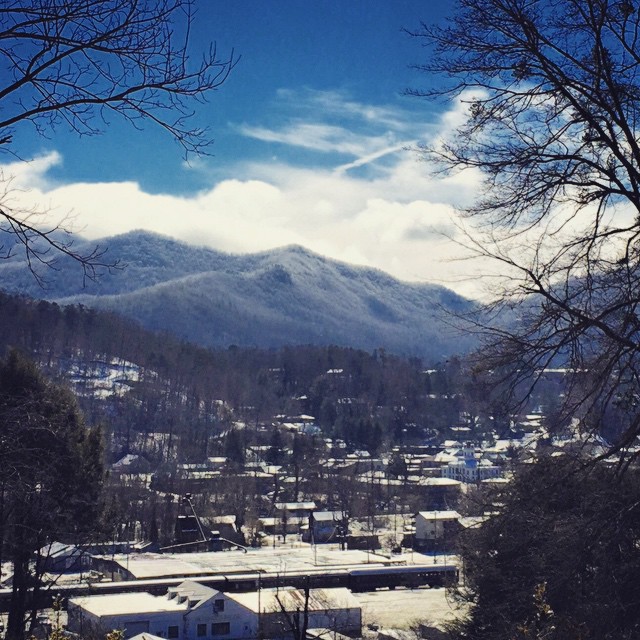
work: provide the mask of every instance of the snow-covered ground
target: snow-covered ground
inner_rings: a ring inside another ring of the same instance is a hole
[[[409,630],[416,622],[426,622],[431,626],[454,618],[462,613],[447,595],[446,588],[399,589],[392,590],[381,590],[364,593],[353,593],[361,604],[362,608],[363,628],[373,624],[381,629],[392,629]]]
[[[96,397],[108,397],[112,395],[120,395],[140,380],[141,370],[136,364],[117,358],[103,359],[97,358],[88,363],[82,362],[74,362],[69,369],[69,377],[77,392],[82,395],[92,395]],[[157,375],[153,372],[145,372],[145,375]]]

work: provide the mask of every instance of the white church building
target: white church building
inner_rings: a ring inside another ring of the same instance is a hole
[[[467,443],[463,446],[455,460],[451,461],[441,469],[441,473],[442,477],[466,483],[478,483],[488,479],[496,478],[501,476],[501,468],[492,463],[490,460],[482,458],[476,454],[474,447]]]

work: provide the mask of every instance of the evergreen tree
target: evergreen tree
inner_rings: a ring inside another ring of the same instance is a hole
[[[96,523],[103,470],[101,459],[101,438],[98,431],[86,428],[73,396],[68,390],[47,381],[32,363],[14,351],[0,365],[0,559],[12,561],[14,568],[12,591],[6,637],[10,640],[24,639],[26,615],[30,611],[32,623],[39,594],[43,563],[40,551],[53,541],[75,542],[85,540]]]
[[[398,478],[403,477],[406,481],[408,473],[408,468],[407,463],[403,455],[399,453],[394,453],[389,460],[387,467],[387,472],[391,477]]]
[[[588,465],[583,459],[549,456],[520,468],[511,484],[496,490],[486,503],[491,515],[481,526],[468,529],[460,538],[465,582],[457,595],[470,605],[468,618],[454,625],[455,637],[479,640],[527,639],[566,640],[624,640],[638,637],[640,614],[637,604],[640,593],[637,577],[640,566],[640,497],[638,469],[632,467],[622,477],[606,464]]]
[[[245,459],[245,450],[244,441],[240,430],[233,428],[231,428],[226,435],[224,443],[224,454],[231,465],[236,466],[240,466],[244,465]]]
[[[272,465],[280,465],[284,463],[285,453],[283,449],[284,444],[281,432],[277,427],[274,427],[270,438],[269,447],[265,457],[268,463]]]

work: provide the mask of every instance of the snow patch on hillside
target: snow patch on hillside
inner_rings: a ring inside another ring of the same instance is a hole
[[[71,363],[68,369],[69,379],[78,395],[89,397],[106,398],[114,396],[122,396],[141,380],[142,374],[141,368],[134,363],[118,358],[99,357],[86,362],[77,359]],[[157,377],[156,373],[145,370],[143,375]]]

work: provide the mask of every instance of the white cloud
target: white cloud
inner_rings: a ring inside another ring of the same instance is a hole
[[[243,125],[238,129],[243,135],[267,142],[272,142],[309,149],[320,152],[331,152],[358,156],[375,153],[389,146],[393,139],[391,135],[374,136],[357,134],[343,127],[319,123],[294,123],[287,127],[277,130]]]
[[[335,117],[352,121],[364,121],[368,124],[402,131],[412,124],[407,120],[406,113],[400,109],[391,107],[365,104],[351,99],[347,92],[335,90],[325,90],[321,91],[307,88],[302,90],[281,89],[277,91],[277,99],[282,105],[293,106],[299,112],[306,112],[315,118],[319,112],[325,117]]]
[[[403,144],[382,135],[351,134],[343,128],[309,122],[279,132],[260,127],[245,128],[245,133],[321,150],[343,151],[356,157],[354,161],[328,169],[295,167],[283,162],[244,164],[238,174],[249,178],[220,180],[204,191],[189,197],[146,193],[134,182],[80,183],[57,186],[48,182],[47,171],[62,160],[55,153],[44,155],[27,164],[19,163],[3,167],[6,176],[10,172],[20,186],[31,189],[19,197],[53,206],[56,211],[74,211],[76,226],[90,240],[142,228],[169,235],[184,241],[230,252],[252,252],[296,243],[333,258],[376,267],[404,280],[440,282],[466,294],[474,294],[476,284],[459,282],[470,265],[448,261],[459,249],[441,233],[456,234],[456,216],[452,204],[470,198],[477,187],[477,176],[470,172],[453,178],[429,177],[426,166]],[[385,157],[385,162],[373,174],[358,175],[357,168]],[[380,121],[391,114],[371,106],[371,118]],[[365,111],[364,105],[346,103],[345,110]]]
[[[18,188],[23,188],[27,186],[31,188],[42,189],[48,188],[51,184],[47,177],[48,172],[51,168],[61,165],[63,160],[60,154],[56,150],[40,155],[29,162],[19,161],[10,162],[0,166],[3,183],[10,181]]]

